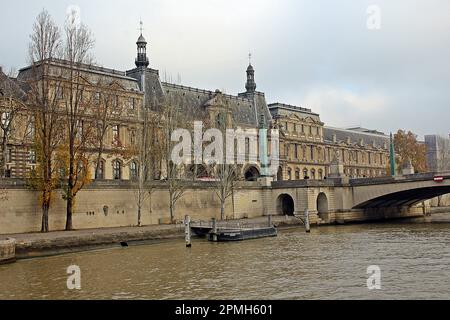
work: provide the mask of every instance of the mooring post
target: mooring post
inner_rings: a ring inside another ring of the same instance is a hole
[[[269,214],[268,217],[268,227],[272,227],[272,215]]]
[[[305,229],[308,234],[310,232],[310,228],[309,215],[308,209],[306,209],[305,212]]]
[[[190,221],[190,217],[187,215],[186,215],[184,220],[185,228],[185,235],[186,247],[191,247],[191,234]]]
[[[216,241],[217,241],[217,226],[216,219],[214,218],[212,218],[212,235],[213,239],[211,240]]]

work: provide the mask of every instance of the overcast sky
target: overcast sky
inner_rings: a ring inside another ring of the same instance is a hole
[[[450,127],[450,0],[301,0],[247,0],[136,0],[132,1],[90,0],[86,1],[44,0],[0,0],[0,64],[7,70],[11,68],[19,69],[27,64],[27,48],[33,20],[44,7],[62,27],[68,5],[77,5],[81,10],[81,19],[92,30],[96,40],[94,54],[97,63],[103,66],[121,70],[133,68],[140,18],[144,23],[144,35],[149,43],[148,50],[151,68],[159,69],[163,81],[165,73],[176,83],[180,75],[182,84],[211,90],[220,89],[232,95],[244,91],[245,73],[248,62],[248,52],[252,52],[258,90],[265,92],[268,102],[282,102],[310,108],[321,115],[321,119],[328,125],[345,127],[358,125],[387,132],[401,128],[411,130],[421,135],[433,133],[449,134]],[[381,29],[372,30],[367,27],[367,20],[374,16],[366,12],[369,5],[377,5],[381,10]]]

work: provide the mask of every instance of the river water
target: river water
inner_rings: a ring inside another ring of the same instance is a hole
[[[280,230],[277,237],[234,243],[211,243],[203,239],[195,239],[191,249],[184,248],[184,242],[176,240],[163,243],[109,249],[19,261],[13,264],[0,266],[0,299],[408,299],[450,299],[450,220],[433,223],[421,223],[403,222],[320,227],[312,229],[310,234],[306,234],[302,228]],[[71,265],[79,265],[81,272],[81,290],[67,290],[67,267]],[[367,268],[371,264],[381,268],[381,290],[367,290]]]

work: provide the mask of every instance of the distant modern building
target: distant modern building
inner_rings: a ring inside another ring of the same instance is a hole
[[[426,148],[427,164],[428,170],[433,172],[444,171],[450,171],[450,135],[448,137],[437,135],[425,135],[425,142]]]

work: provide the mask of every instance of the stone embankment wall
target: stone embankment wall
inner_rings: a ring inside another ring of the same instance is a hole
[[[0,239],[0,264],[2,264],[12,262],[16,260],[15,250],[16,246],[16,240],[14,239],[9,238],[5,239]]]
[[[79,192],[77,196],[73,219],[73,225],[75,229],[82,229],[133,226],[137,226],[137,192],[131,188],[129,183],[113,182],[99,184],[93,184]],[[0,214],[0,234],[35,232],[40,231],[42,213],[39,204],[39,194],[20,185],[3,187],[6,192],[6,199],[1,199]],[[176,204],[175,220],[182,221],[185,215],[190,215],[193,220],[208,220],[213,217],[220,218],[220,202],[213,189],[204,183],[190,187]],[[249,218],[263,216],[262,190],[256,183],[244,183],[234,194],[234,199],[228,198],[226,204],[226,218]],[[143,225],[161,224],[170,222],[169,203],[169,197],[167,189],[160,187],[153,189],[151,196],[146,196],[142,209],[142,216],[141,220]],[[66,213],[66,204],[61,195],[61,191],[56,190],[54,195],[49,216],[49,226],[51,231],[61,230],[65,229]]]

